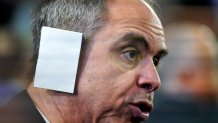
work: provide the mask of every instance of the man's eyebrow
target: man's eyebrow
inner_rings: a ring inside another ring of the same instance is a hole
[[[146,38],[145,40],[145,37],[139,34],[132,32],[126,34],[123,36],[122,36],[121,40],[126,41],[135,42],[143,44],[145,48],[149,51],[150,51],[150,46],[147,40]],[[156,54],[156,56],[159,56],[161,58],[167,55],[168,53],[167,49],[165,48],[161,48],[163,49],[159,49]]]
[[[160,57],[158,58],[160,59],[167,55],[168,54],[168,50],[166,49],[163,49],[159,50],[156,56]]]
[[[128,33],[123,36],[122,36],[121,40],[126,41],[128,41],[138,43],[144,44],[144,47],[148,50],[150,50],[150,47],[147,40],[143,37],[145,36],[142,36],[142,35],[131,32],[129,33]]]

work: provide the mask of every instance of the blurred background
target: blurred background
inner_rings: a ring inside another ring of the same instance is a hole
[[[165,122],[169,123],[173,122],[182,123],[218,123],[218,77],[217,66],[218,60],[217,56],[218,42],[217,38],[218,34],[218,0],[158,0],[161,10],[159,11],[161,16],[160,17],[164,26],[166,34],[166,40],[169,50],[169,55],[162,62],[159,71],[162,82],[162,88],[156,93],[154,110],[150,116],[148,123],[159,123]],[[31,10],[36,5],[39,0],[0,0],[0,71],[0,106],[5,104],[18,93],[24,89],[29,83],[25,76],[28,74],[29,62],[31,58],[32,52],[30,21]]]
[[[193,123],[218,123],[218,74],[217,70],[218,66],[218,42],[217,38],[218,34],[218,0],[158,0],[161,8],[160,12],[165,31],[166,43],[168,47],[169,53],[167,57],[163,59],[158,69],[162,84],[155,96],[154,103],[154,109],[147,123]]]
[[[28,72],[29,63],[31,56],[32,52],[31,47],[31,41],[30,20],[30,16],[31,10],[37,2],[38,1],[30,0],[0,0],[0,56],[0,106],[4,105],[5,104],[9,101],[22,90],[25,89],[28,84],[28,81],[25,76]]]

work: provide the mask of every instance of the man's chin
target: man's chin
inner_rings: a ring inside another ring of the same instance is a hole
[[[149,115],[149,113],[147,113],[141,112],[136,109],[134,110],[135,109],[131,110],[133,109],[128,109],[128,112],[124,113],[121,115],[113,115],[102,118],[98,121],[101,121],[98,123],[139,123],[143,121],[146,121],[148,119]]]

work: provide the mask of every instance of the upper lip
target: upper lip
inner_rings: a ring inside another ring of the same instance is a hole
[[[140,112],[148,113],[152,111],[153,107],[153,103],[145,100],[146,101],[142,100],[144,101],[141,100],[139,101],[137,101],[130,104],[133,105],[137,107],[142,111]]]

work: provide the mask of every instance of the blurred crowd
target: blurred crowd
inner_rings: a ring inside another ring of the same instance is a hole
[[[170,0],[172,4],[166,4],[165,1],[162,1],[163,8],[162,12],[165,28],[166,42],[169,52],[168,56],[163,61],[159,69],[159,72],[162,84],[160,90],[156,94],[154,105],[155,105],[154,109],[149,118],[148,123],[160,123],[164,122],[169,123],[214,123],[218,122],[218,71],[218,50],[217,29],[218,25],[217,16],[217,1],[209,0],[202,0],[198,1],[190,0]]]
[[[197,2],[190,2],[193,0],[169,0],[163,1],[159,0],[161,4],[164,28],[165,28],[166,41],[169,51],[169,55],[164,60],[159,69],[162,85],[155,98],[155,105],[153,113],[150,116],[148,123],[160,123],[164,122],[171,123],[218,123],[218,52],[218,41],[216,37],[218,33],[217,23],[218,17],[217,6],[218,2],[215,0],[200,0]],[[29,63],[32,54],[31,45],[30,16],[31,10],[37,2],[37,0],[1,0],[0,3],[1,16],[0,27],[0,106],[5,104],[18,93],[24,89],[28,85],[28,81],[25,77],[28,73]],[[204,16],[201,12],[206,13]]]
[[[166,26],[165,30],[166,36],[166,42],[169,50],[169,54],[163,62],[162,66],[159,70],[162,81],[162,86],[156,98],[158,98],[155,106],[155,110],[152,112],[149,123],[159,123],[163,122],[172,123],[176,122],[179,123],[213,123],[218,122],[218,82],[217,73],[218,45],[217,40],[214,34],[211,29],[204,25],[198,23],[188,22],[179,22],[181,23],[176,23]]]
[[[0,24],[0,106],[4,105],[5,104],[9,101],[27,86],[28,83],[26,78],[24,77],[27,73],[32,51],[31,50],[31,42],[30,21],[30,17],[31,9],[33,6],[35,1],[15,0],[1,0],[0,3],[0,10],[1,15]]]

